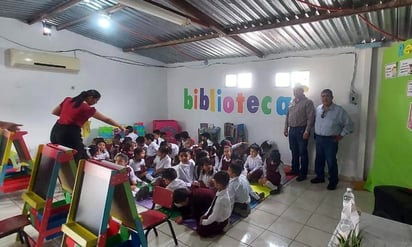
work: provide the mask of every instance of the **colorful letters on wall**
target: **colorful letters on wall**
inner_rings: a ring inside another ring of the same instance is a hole
[[[261,112],[266,115],[275,114],[282,115],[286,115],[289,104],[293,98],[279,95],[276,100],[269,96],[265,96],[261,98],[254,95],[245,95],[241,92],[237,92],[236,96],[225,95],[222,89],[215,89],[213,88],[208,90],[204,88],[195,88],[191,90],[184,88],[183,93],[183,105],[185,110],[203,110],[212,112],[233,113],[256,113]]]

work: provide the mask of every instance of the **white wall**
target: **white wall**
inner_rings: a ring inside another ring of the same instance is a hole
[[[288,88],[273,88],[275,72],[286,72],[296,70],[309,70],[311,74],[310,81],[311,85],[307,96],[313,100],[316,105],[320,104],[320,91],[325,88],[331,88],[335,93],[335,103],[345,106],[355,123],[355,133],[345,138],[340,145],[338,159],[342,176],[361,178],[364,166],[366,141],[366,126],[361,124],[368,113],[367,103],[371,68],[371,52],[367,50],[335,49],[269,56],[264,59],[247,58],[209,61],[209,64],[220,63],[220,65],[205,66],[201,63],[186,63],[184,68],[164,69],[126,65],[99,58],[86,53],[75,53],[81,62],[81,70],[79,74],[69,74],[8,68],[4,64],[4,50],[10,48],[27,49],[4,39],[4,38],[36,48],[51,50],[87,49],[100,54],[123,57],[151,64],[161,64],[156,61],[132,54],[123,53],[120,49],[65,31],[53,32],[52,36],[42,36],[41,31],[41,24],[30,25],[12,19],[0,18],[0,68],[1,80],[0,103],[0,119],[21,122],[29,133],[25,138],[31,151],[37,149],[37,144],[49,142],[49,131],[57,118],[49,113],[65,96],[75,96],[82,90],[94,88],[101,92],[102,98],[96,106],[98,110],[120,122],[126,124],[142,120],[151,132],[151,121],[155,119],[174,119],[179,121],[183,129],[188,130],[193,137],[197,137],[197,130],[200,122],[209,122],[221,127],[226,122],[245,123],[248,130],[249,141],[260,143],[267,139],[277,141],[284,161],[289,163],[291,158],[287,140],[283,135],[284,116],[276,114],[276,100],[282,96],[292,97],[292,90]],[[185,110],[183,106],[183,88],[188,88],[193,96],[194,88],[217,89],[222,89],[222,97],[228,96],[235,97],[237,93],[243,93],[246,98],[251,95],[257,96],[260,100],[265,96],[271,97],[273,101],[269,105],[272,109],[271,114],[265,114],[260,110],[255,113],[249,113],[245,106],[244,113],[220,113],[201,110]],[[230,89],[224,87],[224,78],[227,73],[253,72],[254,78],[253,89]],[[348,100],[355,63],[354,53],[358,54],[358,59],[353,87],[360,95],[360,105],[351,105]],[[312,169],[314,158],[314,142],[311,138],[310,147]],[[94,119],[91,124],[93,129],[106,124]],[[152,104],[155,99],[158,103]]]
[[[64,97],[78,95],[82,90],[97,89],[103,96],[96,106],[99,111],[121,123],[130,124],[140,120],[150,127],[153,119],[167,119],[166,96],[166,69],[141,67],[117,63],[77,51],[76,55],[80,60],[81,66],[80,73],[72,74],[27,70],[5,67],[4,58],[4,51],[9,48],[28,49],[8,41],[4,38],[32,47],[50,50],[86,49],[104,55],[117,56],[152,64],[161,64],[157,61],[132,54],[123,53],[120,49],[95,41],[67,31],[54,31],[52,36],[42,36],[41,25],[37,24],[31,26],[13,19],[0,18],[0,73],[1,77],[0,110],[0,119],[14,121],[24,124],[23,130],[30,132],[24,137],[31,151],[36,150],[39,144],[49,142],[49,136],[50,130],[57,118],[51,114],[52,109],[62,101]],[[107,125],[97,120],[92,120],[92,128]],[[153,99],[157,100],[159,104],[153,104]],[[74,54],[64,54],[70,57]]]
[[[364,83],[369,83],[371,53],[364,50],[357,51],[349,49],[335,49],[292,54],[285,54],[281,56],[270,56],[263,60],[243,59],[236,59],[220,60],[218,65],[203,66],[198,63],[185,64],[184,68],[169,69],[167,73],[168,97],[168,109],[169,119],[175,119],[179,121],[183,129],[188,130],[191,136],[197,137],[197,130],[202,122],[212,123],[222,128],[225,122],[246,123],[250,143],[255,142],[259,144],[268,139],[275,141],[278,145],[284,161],[290,163],[291,158],[287,138],[283,137],[283,132],[285,116],[276,113],[276,98],[283,96],[292,97],[292,88],[274,88],[274,79],[276,72],[284,72],[310,70],[310,87],[307,96],[314,101],[316,106],[320,104],[320,93],[322,89],[329,88],[334,92],[334,102],[345,107],[355,123],[355,133],[343,139],[339,146],[338,161],[342,175],[346,177],[362,178],[363,164],[358,165],[359,147],[360,130],[361,108],[362,101],[357,105],[349,104],[349,96],[355,64],[355,52],[358,59],[353,87],[361,96],[369,93]],[[204,88],[208,94],[210,89],[222,89],[222,97],[229,96],[235,98],[237,93],[242,92],[246,98],[251,95],[255,95],[260,99],[269,95],[273,100],[271,104],[272,114],[265,114],[260,110],[255,113],[250,113],[245,109],[243,113],[212,112],[208,110],[184,109],[184,88],[188,88],[192,96],[194,88]],[[226,74],[240,73],[249,72],[253,73],[253,89],[224,88],[224,79]],[[311,166],[313,170],[314,152],[314,145],[313,138],[310,139]],[[218,61],[208,61],[212,64]]]

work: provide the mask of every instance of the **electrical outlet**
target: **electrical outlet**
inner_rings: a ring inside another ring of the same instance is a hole
[[[350,103],[356,105],[359,103],[359,95],[355,92],[351,92],[349,98],[350,96]]]

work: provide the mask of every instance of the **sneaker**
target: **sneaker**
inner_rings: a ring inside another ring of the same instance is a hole
[[[308,178],[305,176],[300,175],[302,176],[298,176],[296,180],[296,181],[300,182],[305,180]]]
[[[328,190],[335,190],[337,186],[338,185],[328,184],[327,189]]]
[[[317,177],[313,179],[310,181],[310,182],[314,184],[320,183],[324,183],[325,181],[326,180]]]

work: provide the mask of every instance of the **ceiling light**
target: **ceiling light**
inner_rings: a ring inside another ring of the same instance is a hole
[[[98,20],[98,25],[101,27],[106,29],[106,28],[110,27],[111,23],[110,20],[110,16],[102,14],[102,16],[101,14]]]
[[[47,23],[44,21],[42,22],[43,26],[43,35],[48,36],[50,36],[52,31],[52,27],[51,24]]]
[[[119,3],[123,5],[136,10],[147,14],[152,15],[170,22],[174,23],[178,25],[187,25],[191,24],[191,20],[190,19],[167,10],[152,4],[146,2],[142,0],[117,0]]]

